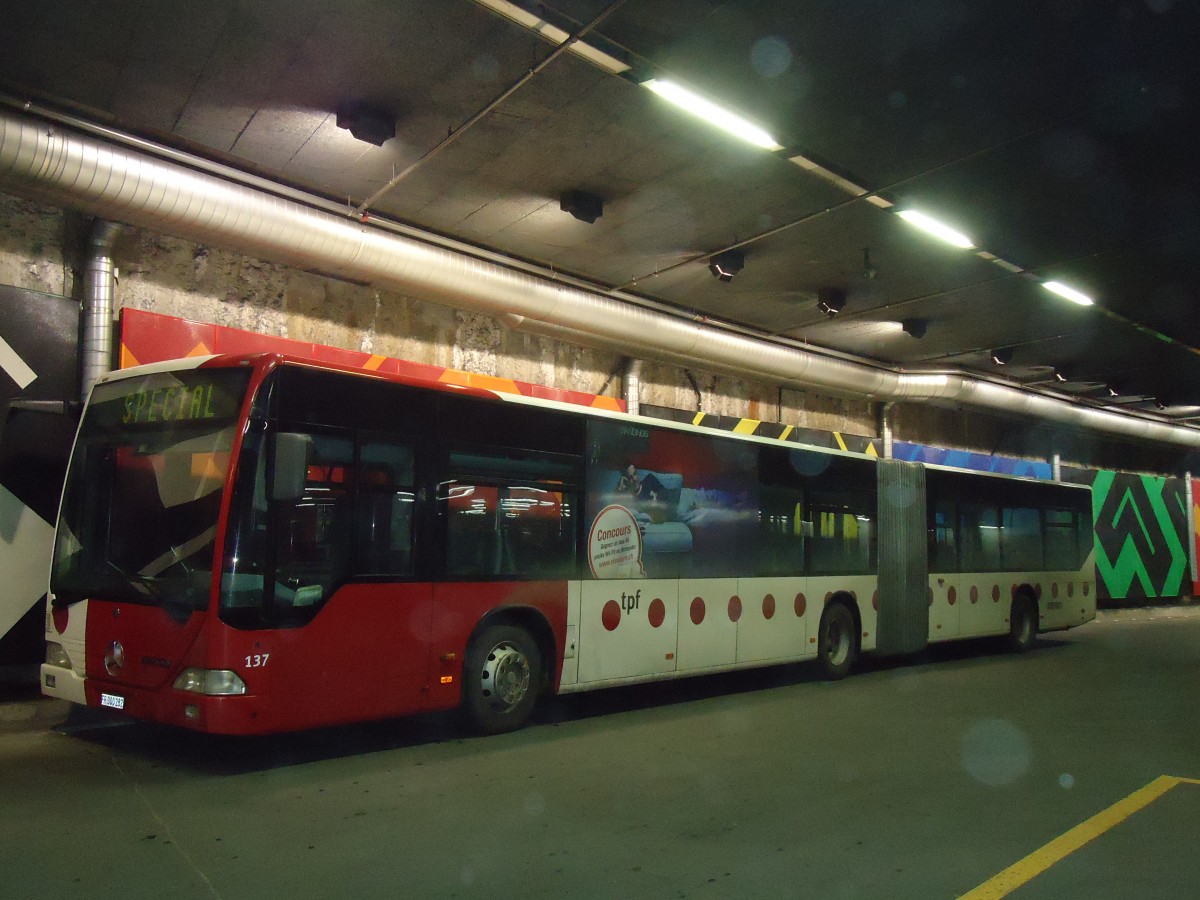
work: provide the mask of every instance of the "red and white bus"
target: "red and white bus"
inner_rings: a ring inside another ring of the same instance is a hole
[[[845,676],[860,651],[907,654],[935,641],[998,634],[1023,650],[1043,631],[1078,626],[1095,616],[1090,489],[1084,487],[929,467],[525,398],[358,371],[277,355],[199,358],[114,372],[97,382],[83,414],[65,485],[54,549],[42,683],[45,694],[216,734],[264,733],[461,707],[480,731],[497,732],[522,726],[540,695],[814,659],[828,677]]]

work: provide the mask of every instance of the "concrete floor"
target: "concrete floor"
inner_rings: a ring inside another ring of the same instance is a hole
[[[538,898],[952,898],[964,894],[1163,775],[1200,777],[1200,608],[1112,613],[1073,633],[1045,636],[1032,654],[1014,658],[977,645],[935,651],[917,662],[869,662],[842,684],[823,684],[808,667],[793,667],[553,700],[525,732],[485,739],[463,738],[449,718],[433,717],[238,742],[116,721],[89,711],[68,716],[50,700],[0,703],[0,897],[227,898],[441,897]],[[1017,898],[1200,897],[1200,866],[1194,850],[1200,786],[1185,782],[1127,817],[1112,814],[1096,838],[1014,889]],[[989,887],[975,896],[1004,896]]]

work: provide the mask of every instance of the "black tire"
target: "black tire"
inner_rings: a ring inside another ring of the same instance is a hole
[[[1024,653],[1031,649],[1036,642],[1039,624],[1039,616],[1036,604],[1027,594],[1019,594],[1013,600],[1010,616],[1010,630],[1006,642],[1007,649],[1014,653]]]
[[[517,626],[495,625],[486,628],[477,635],[468,649],[463,677],[463,709],[471,726],[480,733],[495,734],[519,729],[527,722],[536,704],[543,682],[542,657],[536,642],[525,630]]]
[[[829,680],[837,680],[845,677],[850,671],[857,657],[859,648],[858,631],[854,615],[844,603],[834,602],[826,606],[820,622],[818,636],[818,664],[825,678]]]

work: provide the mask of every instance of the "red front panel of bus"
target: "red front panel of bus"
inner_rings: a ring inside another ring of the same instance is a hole
[[[93,600],[89,608],[87,645],[89,705],[110,705],[118,697],[124,711],[134,717],[219,733],[252,734],[287,731],[453,708],[460,702],[463,664],[470,637],[479,622],[493,610],[512,609],[544,618],[556,643],[550,660],[552,683],[557,685],[567,613],[566,582],[507,582],[503,583],[401,584],[361,583],[342,586],[309,624],[287,629],[240,630],[227,627],[212,613],[195,613],[183,624],[176,623],[162,609]],[[207,696],[174,689],[174,681],[186,667],[234,671],[247,684],[245,695]],[[110,672],[105,663],[114,642],[122,644],[123,666]]]
[[[339,589],[309,623],[295,628],[243,631],[219,625],[220,637],[214,640],[211,656],[215,666],[236,670],[259,700],[251,719],[237,726],[239,731],[282,731],[408,714],[429,708],[431,589],[430,584],[348,584]]]
[[[156,690],[169,687],[187,662],[203,655],[203,649],[197,646],[205,620],[204,613],[193,613],[184,621],[174,618],[161,608],[126,602],[115,602],[92,598],[88,605],[85,653],[88,684],[104,684],[106,690],[130,688]]]

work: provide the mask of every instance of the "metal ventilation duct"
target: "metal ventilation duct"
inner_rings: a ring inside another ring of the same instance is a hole
[[[120,225],[100,219],[93,224],[88,240],[85,268],[85,291],[81,343],[81,400],[85,401],[95,381],[102,375],[110,370],[114,344],[113,309],[115,273],[113,246],[121,231]]]
[[[1028,419],[1043,420],[1132,439],[1200,447],[1200,430],[1078,405],[1063,399],[947,372],[903,373],[784,345],[643,308],[607,296],[357,222],[318,207],[328,203],[314,199],[312,206],[8,111],[0,110],[0,190],[121,222],[227,248],[304,269],[315,269],[355,280],[365,280],[457,307],[502,317],[508,324],[615,350],[789,386],[890,401],[947,401]]]

